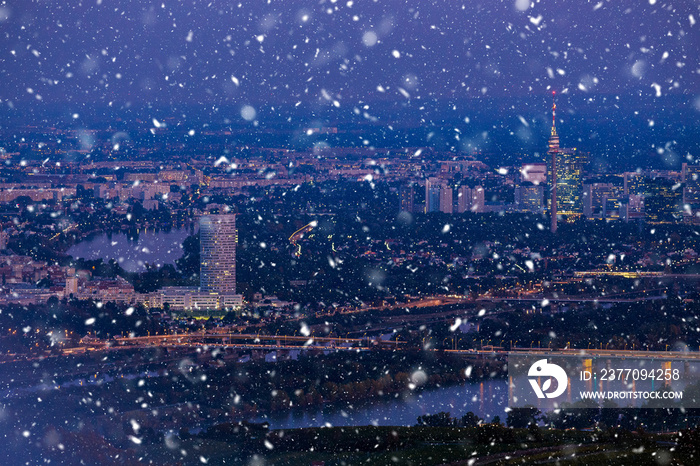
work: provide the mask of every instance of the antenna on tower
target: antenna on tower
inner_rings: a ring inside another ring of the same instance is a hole
[[[552,90],[552,128],[551,133],[552,137],[557,135],[556,130],[556,107],[555,96],[556,92]]]

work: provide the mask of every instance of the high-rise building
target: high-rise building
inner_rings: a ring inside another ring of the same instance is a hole
[[[684,185],[684,191],[683,200],[684,204],[688,204],[693,210],[700,208],[700,165],[690,165],[686,163],[682,163],[682,178],[681,180]]]
[[[471,189],[467,186],[460,186],[458,189],[457,212],[460,213],[468,212],[470,208],[471,202]]]
[[[433,177],[431,177],[426,180],[425,191],[425,213],[436,212],[440,210],[440,191],[443,180]]]
[[[407,184],[401,186],[399,190],[400,210],[405,212],[414,213],[414,209],[415,191],[413,184]]]
[[[625,196],[632,195],[640,195],[644,194],[644,189],[645,185],[644,183],[645,177],[642,173],[632,172],[624,172],[624,189],[623,193]]]
[[[440,194],[440,211],[444,213],[451,214],[453,213],[453,190],[451,186],[450,187],[446,181],[441,185]]]
[[[680,218],[682,211],[682,203],[683,189],[681,184],[665,178],[658,177],[653,179],[649,178],[645,181],[645,187],[644,208],[647,220],[654,223],[658,223],[673,222]]]
[[[583,192],[583,177],[585,164],[587,159],[586,154],[575,149],[560,148],[556,156],[556,182],[557,210],[559,215],[575,216],[583,213],[583,204],[582,200]]]
[[[643,210],[644,210],[643,202],[644,198],[643,195],[635,195],[633,194],[628,196],[622,196],[620,200],[619,215],[620,219],[626,222],[633,220],[640,220],[644,218]]]
[[[208,215],[201,218],[199,223],[200,229],[200,287],[202,291],[211,292],[217,292],[221,294],[236,294],[236,254],[237,232],[234,214],[226,215]]]
[[[514,199],[517,211],[525,212],[543,212],[544,189],[542,185],[527,183],[523,183],[514,189]]]
[[[619,217],[620,201],[623,196],[620,188],[610,183],[592,183],[584,185],[583,204],[583,213],[588,218],[612,218]]]
[[[470,210],[473,212],[481,213],[485,211],[485,189],[481,186],[476,186],[472,191],[472,200]]]
[[[66,275],[66,280],[64,292],[64,296],[69,297],[72,295],[77,297],[78,291],[78,278],[75,272],[75,268],[68,268]]]
[[[465,186],[461,186],[458,190],[457,213],[471,212],[475,212],[479,213],[484,212],[485,204],[485,195],[483,187],[479,186],[472,188]]]
[[[431,177],[426,180],[425,198],[425,213],[439,211],[445,213],[453,213],[453,208],[452,204],[453,200],[452,191],[452,187],[448,184],[447,180],[435,177]]]

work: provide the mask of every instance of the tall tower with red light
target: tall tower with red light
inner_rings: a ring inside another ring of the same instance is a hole
[[[551,229],[552,233],[556,233],[557,229],[557,174],[556,170],[557,156],[560,150],[559,143],[559,137],[556,128],[556,104],[554,100],[555,93],[553,90],[552,121],[552,127],[548,145],[549,147],[548,154],[551,158],[551,178],[550,182],[551,190]]]

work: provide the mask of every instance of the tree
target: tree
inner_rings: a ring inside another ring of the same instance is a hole
[[[28,205],[29,205],[33,204],[33,200],[28,196],[24,195],[16,198],[15,199],[15,203],[21,212],[22,211],[26,209]]]
[[[537,408],[532,405],[527,405],[521,408],[512,408],[508,413],[506,422],[509,427],[516,428],[525,428],[531,425],[537,425],[542,418],[542,412]]]
[[[599,411],[598,405],[592,400],[580,400],[572,404],[563,403],[561,409],[555,412],[549,412],[546,416],[546,423],[556,428],[561,429],[575,428],[577,429],[588,428],[595,424]]]
[[[131,208],[132,219],[131,223],[135,223],[138,219],[139,221],[144,214],[146,212],[141,203],[142,202],[136,201]]]
[[[451,418],[449,412],[440,412],[436,414],[418,416],[417,421],[417,426],[442,427],[446,427],[453,426],[455,420]]]
[[[509,444],[515,442],[515,438],[514,431],[500,424],[500,418],[498,423],[495,422],[498,416],[496,416],[493,423],[481,424],[477,429],[476,441],[480,444],[490,444],[494,442],[504,444]]]
[[[477,416],[477,415],[470,411],[470,412],[466,413],[461,419],[461,425],[464,427],[475,427],[479,425],[482,421],[482,419]]]
[[[185,279],[194,279],[198,277],[200,269],[200,252],[199,254],[200,245],[199,234],[187,237],[183,242],[183,256],[175,261],[177,267]]]
[[[36,284],[38,288],[49,288],[52,284],[52,282],[50,278],[49,277],[45,277],[41,279],[36,283]]]

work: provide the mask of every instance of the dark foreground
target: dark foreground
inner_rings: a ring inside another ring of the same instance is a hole
[[[43,439],[12,444],[2,453],[11,455],[3,459],[3,464],[36,464],[49,461],[53,464],[155,464],[159,465],[182,464],[278,465],[285,466],[321,464],[326,466],[363,464],[376,465],[506,465],[529,464],[590,465],[698,465],[698,430],[687,430],[675,433],[653,434],[616,429],[590,432],[546,429],[533,426],[526,429],[513,429],[497,424],[483,424],[470,428],[417,426],[411,427],[334,427],[268,431],[265,425],[242,423],[218,424],[195,436],[185,431],[176,436],[161,438],[156,442],[146,434],[127,445],[113,446],[97,435],[72,433],[58,429],[46,433]]]

